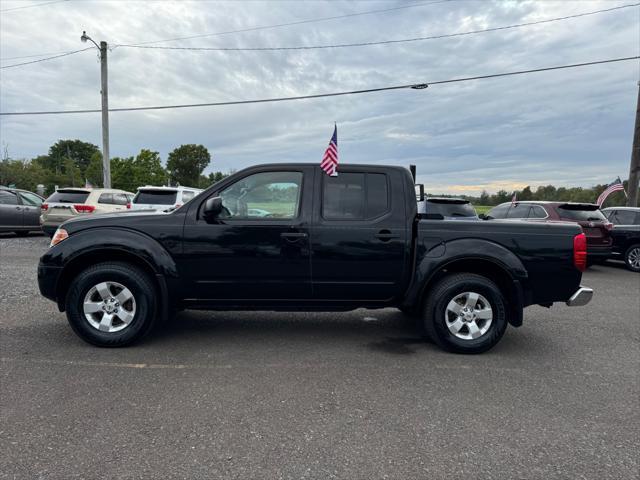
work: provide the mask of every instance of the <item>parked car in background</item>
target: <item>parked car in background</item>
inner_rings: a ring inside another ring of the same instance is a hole
[[[474,208],[469,201],[461,198],[431,197],[426,197],[424,201],[418,202],[418,213],[432,219],[461,220],[480,220]]]
[[[587,259],[589,265],[606,260],[611,255],[612,247],[612,240],[611,231],[613,226],[607,219],[596,204],[567,202],[535,201],[523,201],[514,203],[509,202],[496,206],[488,212],[485,218],[490,219],[505,219],[553,222],[575,222],[581,226],[587,238]]]
[[[74,217],[90,214],[111,213],[122,211],[126,211],[128,203],[132,200],[134,194],[123,190],[96,188],[74,188],[60,188],[46,199],[41,206],[40,224],[44,232],[51,236],[60,224]]]
[[[13,232],[19,236],[25,236],[31,231],[40,231],[40,227],[39,218],[41,205],[44,199],[35,193],[28,191],[19,189],[0,187],[0,232]]]
[[[612,259],[623,259],[628,269],[636,272],[640,272],[640,208],[630,207],[610,207],[602,210],[605,216],[614,226],[611,233],[613,238]]]
[[[137,188],[137,192],[127,208],[133,210],[156,210],[161,211],[172,210],[178,208],[189,201],[202,191],[201,189],[180,186],[176,187],[158,186],[146,186]]]

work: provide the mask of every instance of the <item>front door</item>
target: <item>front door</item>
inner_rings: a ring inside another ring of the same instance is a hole
[[[42,199],[38,196],[29,192],[19,192],[20,199],[23,207],[23,224],[25,228],[30,228],[39,229],[40,225],[39,220],[41,209]]]
[[[222,183],[220,190],[190,205],[184,232],[183,254],[180,266],[183,277],[190,280],[184,295],[195,303],[245,303],[248,299],[253,305],[274,303],[285,304],[290,300],[311,299],[311,282],[308,213],[311,207],[313,169],[308,167],[288,168],[263,169],[228,183]],[[213,196],[222,197],[223,212],[217,219],[207,222],[200,213],[204,202]]]
[[[316,181],[317,188],[316,201],[321,207],[315,209],[313,226],[311,231],[312,245],[312,265],[314,298],[322,302],[337,303],[369,301],[373,303],[386,302],[402,294],[410,272],[406,271],[409,259],[411,231],[405,210],[407,199],[401,187],[392,191],[391,184],[401,186],[405,181],[401,172],[367,167],[367,172],[359,171],[356,166],[341,168],[337,178],[321,174]]]

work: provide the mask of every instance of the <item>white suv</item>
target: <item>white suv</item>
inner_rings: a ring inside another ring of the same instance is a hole
[[[186,203],[204,190],[194,188],[178,186],[179,187],[149,186],[138,187],[137,192],[130,204],[126,207],[133,210],[153,210],[164,211],[177,208]]]
[[[40,224],[43,231],[51,237],[60,224],[71,218],[88,214],[111,213],[121,211],[126,211],[126,207],[133,197],[133,193],[122,190],[97,188],[59,188],[41,204]]]

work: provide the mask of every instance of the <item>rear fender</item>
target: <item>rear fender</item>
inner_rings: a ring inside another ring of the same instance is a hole
[[[511,324],[519,327],[522,323],[522,311],[527,302],[525,287],[528,281],[528,275],[524,266],[518,257],[508,249],[496,243],[478,239],[460,239],[445,243],[440,246],[442,253],[438,256],[425,255],[417,259],[417,265],[414,280],[408,290],[403,304],[410,305],[420,309],[429,288],[443,276],[451,272],[466,272],[475,273],[486,276],[496,282],[504,292],[509,304],[510,313],[509,318]]]

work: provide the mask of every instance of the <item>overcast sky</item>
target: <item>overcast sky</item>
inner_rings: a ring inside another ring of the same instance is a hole
[[[202,143],[214,158],[207,171],[238,169],[257,163],[285,161],[320,162],[336,120],[341,163],[417,164],[419,175],[430,193],[477,193],[545,184],[590,186],[628,175],[640,62],[619,63],[497,79],[432,86],[425,90],[406,90],[281,103],[138,112],[110,113],[111,156],[130,156],[145,148],[159,151],[164,161],[171,150],[183,143]],[[311,94],[432,81],[636,55],[640,53],[640,10],[638,6],[586,17],[502,31],[420,42],[338,49],[257,52],[177,51],[118,47],[109,52],[109,87],[111,108],[238,100]],[[0,59],[3,66],[34,59],[13,57],[81,49],[81,30],[112,45],[144,42],[299,21],[409,5],[398,1],[128,1],[78,0],[51,2],[1,0],[0,9]],[[629,1],[486,1],[454,0],[392,11],[297,25],[153,44],[166,46],[229,47],[302,46],[389,40],[453,33],[541,20],[633,3]],[[100,68],[95,50],[56,59],[0,71],[0,108],[1,112],[100,108]],[[78,138],[101,146],[100,114],[0,117],[0,141],[13,158],[29,158],[43,153],[60,138]]]

